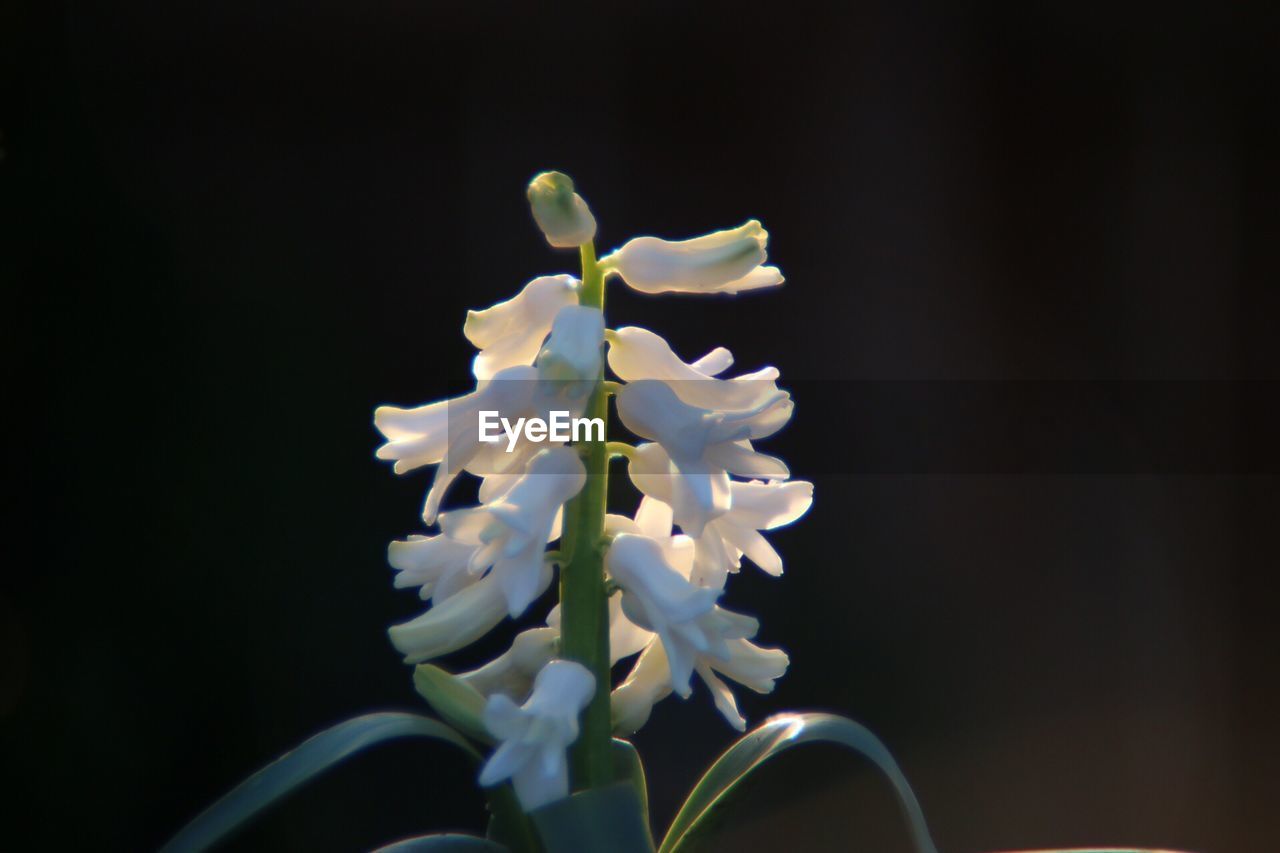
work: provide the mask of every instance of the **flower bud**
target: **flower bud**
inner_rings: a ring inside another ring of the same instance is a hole
[[[527,196],[536,222],[551,246],[559,248],[573,248],[589,242],[593,239],[596,231],[596,222],[584,200],[574,192],[573,181],[565,174],[553,171],[543,173],[535,177],[528,187]]]

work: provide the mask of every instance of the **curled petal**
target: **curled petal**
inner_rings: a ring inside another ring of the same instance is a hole
[[[737,228],[722,231],[683,241],[668,241],[653,237],[642,237],[631,240],[605,260],[633,289],[650,294],[669,292],[704,293],[719,292],[734,293],[783,283],[777,268],[761,268],[767,257],[767,233],[758,221],[752,220]]]
[[[449,653],[470,644],[481,637],[498,624],[507,614],[504,593],[495,578],[484,578],[460,591],[409,622],[394,626],[388,632],[393,646],[404,655],[406,663],[420,663]],[[550,574],[548,570],[547,581],[549,585]]]
[[[656,379],[668,383],[677,396],[687,404],[710,410],[735,411],[754,409],[767,399],[775,398],[780,393],[776,385],[777,369],[770,368],[729,380],[715,379],[712,374],[699,370],[696,364],[687,364],[678,357],[663,338],[648,330],[638,327],[623,327],[612,334],[608,357],[610,367],[619,378],[627,382],[645,379]],[[726,349],[721,356],[712,355],[710,367],[724,369],[733,358]]]
[[[473,363],[473,373],[478,380],[488,379],[507,367],[532,364],[558,313],[562,308],[576,304],[579,281],[568,274],[532,279],[515,297],[482,310],[468,312],[463,334],[480,351]]]

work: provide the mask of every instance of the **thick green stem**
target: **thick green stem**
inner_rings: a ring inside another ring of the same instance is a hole
[[[565,506],[561,546],[568,556],[568,563],[562,565],[560,580],[562,655],[586,666],[596,679],[596,692],[582,715],[580,734],[571,751],[572,788],[579,790],[605,785],[612,781],[608,602],[605,586],[602,549],[608,485],[608,455],[605,441],[582,442],[587,479],[582,491]],[[579,304],[604,309],[603,275],[597,263],[592,243],[581,245],[582,277]],[[608,421],[608,404],[602,373],[588,401],[585,417]]]

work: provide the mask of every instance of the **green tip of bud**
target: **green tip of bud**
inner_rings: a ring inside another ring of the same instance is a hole
[[[559,248],[575,248],[594,239],[596,227],[594,218],[584,200],[575,193],[572,179],[560,172],[549,171],[537,175],[529,185],[527,195],[534,218],[550,245]]]

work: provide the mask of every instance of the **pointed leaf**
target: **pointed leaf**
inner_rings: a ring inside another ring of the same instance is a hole
[[[494,740],[483,724],[481,715],[485,704],[485,697],[464,681],[438,667],[427,663],[416,666],[414,673],[414,684],[419,693],[445,721],[473,739],[486,744],[493,744]]]
[[[620,782],[627,782],[633,786],[639,799],[642,821],[648,833],[647,842],[652,849],[653,844],[651,831],[646,777],[641,758],[634,745],[623,739],[613,738],[612,745],[615,779]]]
[[[608,851],[612,853],[654,853],[649,831],[642,818],[641,805],[634,786],[628,781],[580,792],[533,810],[530,815],[541,837],[546,853],[585,853],[589,851]]]
[[[847,747],[870,759],[888,778],[893,785],[907,817],[916,848],[921,853],[936,853],[918,802],[901,771],[884,744],[862,725],[843,717],[819,712],[777,715],[740,739],[716,761],[694,788],[674,820],[659,849],[659,853],[690,852],[698,845],[694,833],[706,827],[710,813],[723,807],[737,786],[756,768],[784,750],[810,742],[830,743]]]
[[[205,850],[246,823],[262,810],[319,774],[365,748],[390,740],[405,737],[425,737],[439,739],[454,745],[478,763],[481,756],[461,734],[438,721],[414,713],[382,712],[364,715],[344,721],[312,737],[254,774],[209,807],[188,824],[162,848],[162,853],[174,853]]]
[[[405,839],[379,848],[372,853],[509,853],[508,848],[489,840],[461,834],[434,834]]]

